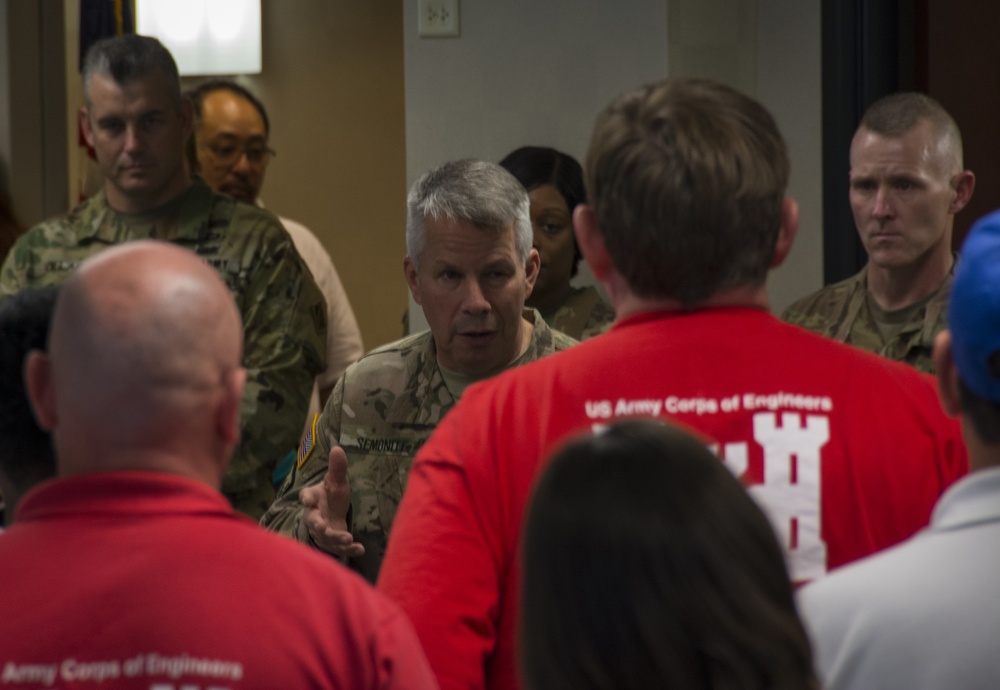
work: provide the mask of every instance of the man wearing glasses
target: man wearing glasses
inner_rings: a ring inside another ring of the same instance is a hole
[[[272,478],[277,459],[297,445],[315,376],[326,367],[326,323],[324,299],[290,239],[273,215],[214,192],[199,178],[190,176],[184,161],[184,146],[191,133],[191,106],[181,98],[177,67],[170,53],[156,40],[134,34],[102,40],[89,49],[83,68],[84,106],[80,112],[80,124],[104,178],[103,190],[67,214],[43,222],[21,237],[0,269],[0,299],[24,288],[61,283],[87,257],[113,245],[139,239],[163,239],[193,250],[221,274],[240,309],[244,332],[243,366],[249,371],[241,408],[241,432],[238,446],[221,488],[235,508],[258,519],[275,496]]]
[[[268,165],[275,152],[269,147],[270,121],[263,103],[250,91],[236,82],[216,79],[206,82],[186,94],[193,107],[194,131],[188,150],[188,159],[192,170],[200,174],[212,189],[249,204],[262,205],[259,197]],[[325,402],[341,374],[364,354],[361,334],[348,298],[329,254],[315,235],[303,225],[283,217],[279,217],[326,299],[328,328],[327,343],[327,369],[317,377],[306,421],[308,425]]]

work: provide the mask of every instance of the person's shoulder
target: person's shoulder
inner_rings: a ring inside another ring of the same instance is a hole
[[[796,595],[804,616],[815,626],[822,621],[849,618],[861,611],[872,614],[875,609],[887,610],[899,604],[899,599],[893,595],[905,582],[907,587],[919,587],[921,579],[918,570],[931,564],[925,562],[918,535],[858,561],[845,565],[806,585]],[[908,597],[903,597],[909,601],[908,606],[914,602]]]
[[[63,246],[68,242],[75,242],[80,231],[99,222],[107,211],[107,207],[96,198],[92,197],[83,201],[71,210],[48,218],[31,227],[19,238],[18,243],[24,246]]]
[[[574,287],[568,294],[563,303],[553,310],[547,311],[544,315],[546,322],[554,329],[562,332],[579,341],[588,339],[605,331],[613,321],[615,316],[613,308],[604,299],[594,286]]]
[[[281,224],[292,238],[296,245],[300,250],[304,247],[314,248],[318,248],[325,252],[325,249],[317,236],[307,227],[301,223],[283,216],[276,216]]]
[[[522,314],[524,319],[532,324],[532,331],[527,356],[520,361],[531,362],[556,352],[568,349],[578,344],[576,339],[548,324],[543,318],[537,309],[526,307]]]
[[[3,262],[0,292],[7,293],[15,290],[15,283],[20,286],[47,284],[61,281],[64,273],[73,269],[79,262],[79,257],[67,257],[65,251],[79,246],[85,230],[99,223],[101,210],[87,200],[69,212],[46,219],[30,228],[17,238]],[[42,264],[49,265],[52,270],[41,268]]]
[[[589,311],[588,319],[580,339],[585,340],[600,334],[608,330],[615,319],[616,314],[613,307],[601,297],[600,293],[593,287],[589,287],[588,290],[593,293],[591,307]]]
[[[860,272],[848,278],[824,287],[795,301],[784,310],[781,316],[782,320],[814,330],[813,324],[825,324],[840,313],[844,304],[854,293],[860,287],[864,286],[865,268]]]
[[[339,279],[328,251],[321,241],[310,229],[298,222],[281,216],[276,216],[290,237],[299,255],[309,268],[320,287],[326,292],[334,281],[339,285]],[[327,294],[327,302],[331,300],[331,296]]]
[[[266,231],[275,233],[279,236],[291,238],[289,234],[277,216],[266,210],[250,204],[230,199],[220,194],[226,203],[232,204],[232,222],[236,225],[243,225],[262,229]]]
[[[602,296],[596,287],[588,285],[574,290],[566,304],[584,312],[588,320],[588,324],[607,324],[613,321],[615,316],[614,310],[611,306]]]
[[[374,348],[346,369],[343,376],[346,388],[375,388],[384,387],[394,390],[401,389],[411,384],[410,379],[423,373],[430,375],[425,370],[434,361],[431,331],[422,331]]]
[[[560,351],[568,349],[580,343],[579,341],[560,331],[556,330],[552,330],[552,347],[553,351]]]
[[[62,249],[75,243],[78,226],[71,222],[68,214],[44,220],[26,231],[15,241],[8,254],[8,260],[15,260],[22,261],[27,257],[51,249]]]
[[[936,400],[936,385],[932,376],[919,371],[905,363],[887,358],[855,346],[843,343],[809,329],[803,328],[794,323],[773,319],[772,338],[784,344],[786,349],[792,351],[797,360],[838,373],[852,372],[869,380],[867,386],[872,388],[892,382],[905,388],[920,389],[933,394]]]
[[[231,235],[243,233],[266,237],[291,243],[291,237],[277,216],[263,208],[237,200],[227,195],[213,191],[196,178],[194,193],[200,201],[208,209],[210,226],[224,225],[226,234]]]

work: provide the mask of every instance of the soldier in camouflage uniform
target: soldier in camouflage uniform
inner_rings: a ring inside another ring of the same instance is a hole
[[[538,273],[538,254],[532,247],[527,195],[514,178],[494,163],[460,160],[430,171],[410,191],[405,274],[415,300],[424,307],[430,329],[376,349],[348,368],[300,449],[298,461],[263,520],[262,525],[339,556],[347,556],[349,564],[374,583],[395,514],[403,493],[413,456],[471,383],[570,346],[577,341],[549,328],[537,311],[521,309]],[[346,463],[346,485],[338,464]]]
[[[582,257],[574,235],[572,215],[575,208],[587,202],[582,170],[578,162],[569,155],[548,147],[526,146],[517,149],[506,156],[499,164],[515,176],[529,193],[534,245],[539,252],[541,265],[535,288],[527,304],[539,310],[549,326],[579,340],[584,340],[604,332],[615,319],[614,310],[593,286],[573,287],[570,282],[577,274]]]
[[[614,310],[593,286],[586,287],[572,288],[567,297],[555,308],[541,313],[542,317],[552,328],[572,336],[582,341],[603,333],[610,327],[615,318]]]
[[[946,308],[956,261],[951,249],[954,215],[967,205],[975,187],[974,173],[963,169],[962,143],[958,127],[941,105],[921,93],[898,93],[879,100],[867,110],[851,143],[850,201],[859,236],[868,254],[868,264],[858,274],[797,301],[784,312],[781,318],[813,331],[911,365],[924,372],[933,373],[931,354],[935,335],[945,327]]]
[[[190,106],[181,102],[177,69],[169,52],[153,39],[132,35],[103,40],[89,50],[84,69],[85,108],[81,109],[81,123],[106,181],[102,191],[66,215],[45,221],[20,238],[0,270],[0,297],[27,287],[60,283],[87,257],[113,245],[137,239],[163,239],[191,249],[219,271],[240,308],[244,330],[244,364],[248,374],[241,412],[242,439],[221,487],[236,509],[258,518],[275,497],[270,478],[276,460],[297,443],[314,376],[325,367],[326,310],[321,294],[278,221],[267,212],[212,192],[200,178],[190,178],[183,163],[184,143],[190,130]]]
[[[946,327],[946,311],[953,275],[953,269],[938,289],[929,296],[901,310],[899,316],[885,312],[875,303],[866,287],[868,266],[853,277],[830,286],[796,302],[782,313],[782,319],[818,333],[908,364],[925,373],[934,373],[932,354],[934,340],[937,334]]]

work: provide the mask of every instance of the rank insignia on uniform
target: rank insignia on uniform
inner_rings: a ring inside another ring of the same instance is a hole
[[[301,468],[311,455],[314,447],[314,439],[316,432],[316,425],[320,414],[314,414],[312,422],[299,447],[297,459],[297,468]]]

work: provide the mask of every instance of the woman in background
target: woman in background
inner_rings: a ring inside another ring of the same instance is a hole
[[[797,614],[783,554],[769,522],[744,489],[702,441],[681,430],[650,421],[627,421],[562,448],[544,471],[529,506],[525,531],[519,645],[522,679],[527,690],[683,688],[687,690],[804,690],[818,688],[808,639]]]
[[[614,311],[593,286],[575,288],[569,282],[576,274],[581,256],[573,233],[572,213],[577,205],[586,201],[582,170],[578,162],[568,155],[551,148],[530,146],[520,148],[507,155],[499,164],[515,176],[529,193],[531,218],[534,232],[534,246],[540,254],[541,266],[538,278],[526,304],[538,310],[548,325],[580,341],[603,332],[614,319]]]

